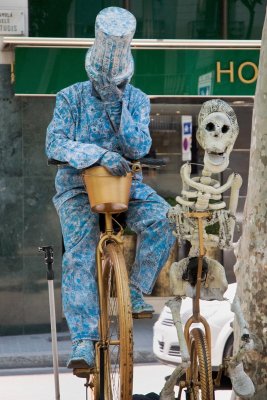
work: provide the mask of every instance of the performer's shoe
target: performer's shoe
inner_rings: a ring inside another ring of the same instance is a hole
[[[234,389],[235,394],[243,399],[248,399],[252,397],[255,392],[254,384],[250,378],[246,373],[243,368],[243,364],[242,362],[237,365],[238,366],[233,367],[232,368],[230,364],[227,371],[228,371],[229,376],[232,383],[233,391]]]
[[[151,318],[153,313],[154,313],[154,309],[153,306],[145,302],[142,293],[140,289],[131,284],[130,285],[130,292],[132,308],[132,313],[134,318]]]
[[[77,340],[73,341],[72,346],[72,352],[69,360],[67,364],[67,367],[72,369],[81,368],[93,368],[95,365],[95,353],[94,344],[92,340],[86,339],[80,340]]]

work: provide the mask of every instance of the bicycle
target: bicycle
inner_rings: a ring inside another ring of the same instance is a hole
[[[180,389],[181,393],[182,386],[187,387],[186,399],[191,400],[199,399],[212,400],[214,399],[213,383],[211,361],[211,339],[210,328],[208,322],[200,313],[200,304],[199,304],[202,279],[203,258],[205,253],[203,242],[203,218],[209,218],[212,214],[209,212],[190,212],[185,215],[190,218],[196,218],[198,223],[199,249],[197,272],[196,293],[192,300],[193,306],[193,314],[187,321],[184,328],[184,332],[190,357],[190,365],[186,372],[186,382],[181,382]],[[195,327],[190,332],[190,328],[193,323],[200,323],[204,326],[205,334],[201,328]]]
[[[181,230],[179,234],[185,239],[189,239],[186,234],[189,226],[194,230],[197,235],[197,241],[194,235],[194,250],[198,249],[197,258],[197,263],[191,264],[192,269],[188,267],[181,272],[182,280],[187,281],[194,287],[192,298],[192,315],[187,319],[183,329],[180,311],[182,299],[179,295],[168,301],[166,304],[170,309],[172,313],[173,321],[177,331],[179,344],[180,344],[181,362],[175,369],[172,374],[168,379],[161,393],[160,400],[167,400],[174,399],[173,394],[174,385],[179,387],[178,396],[175,400],[181,400],[182,391],[185,390],[186,400],[214,400],[214,393],[215,389],[221,387],[221,380],[225,381],[225,372],[227,372],[230,360],[235,361],[241,359],[245,347],[241,346],[237,354],[233,357],[229,354],[225,355],[222,362],[217,372],[213,374],[211,363],[211,334],[210,327],[207,321],[200,313],[200,307],[201,289],[204,291],[203,282],[205,286],[208,272],[207,261],[209,265],[210,261],[204,260],[205,252],[204,239],[208,228],[211,227],[217,231],[219,228],[217,224],[218,220],[218,216],[217,211],[188,211],[184,210],[177,214]],[[248,339],[245,335],[240,339],[247,343]],[[225,289],[222,285],[220,293],[224,293]],[[197,326],[192,327],[192,324],[197,324]],[[179,291],[184,290],[179,287]],[[229,387],[228,382],[225,386]],[[183,228],[185,224],[187,228]],[[230,380],[227,378],[231,386]]]
[[[152,313],[132,314],[127,270],[123,254],[123,226],[112,216],[115,214],[119,215],[127,210],[133,173],[141,172],[142,167],[158,168],[166,163],[162,160],[145,158],[141,160],[132,162],[132,172],[125,177],[112,176],[104,167],[96,166],[84,170],[82,174],[92,211],[97,213],[104,214],[104,228],[99,240],[96,250],[97,278],[98,286],[100,314],[99,329],[100,339],[95,343],[96,357],[96,367],[92,369],[78,368],[73,370],[74,375],[86,379],[86,388],[90,388],[93,400],[129,400],[132,396],[133,372],[133,329],[132,318],[145,318],[152,317]],[[47,164],[60,166],[68,164],[53,160],[49,160]],[[114,221],[119,229],[115,230],[113,226]]]
[[[206,271],[203,271],[203,258],[205,254],[203,235],[204,229],[203,220],[211,219],[212,213],[208,211],[193,211],[191,212],[182,212],[182,218],[192,219],[197,220],[198,238],[198,251],[196,275],[194,273],[195,287],[194,295],[192,297],[192,314],[187,320],[181,335],[181,329],[182,323],[180,315],[180,310],[182,298],[176,297],[165,304],[171,309],[174,323],[179,339],[182,363],[178,365],[172,374],[168,379],[161,393],[160,400],[173,399],[173,387],[178,386],[179,388],[177,400],[181,400],[182,392],[185,389],[186,400],[214,400],[214,389],[211,362],[211,337],[210,328],[208,322],[200,313],[200,292],[202,283],[205,279]],[[220,370],[216,382],[216,386],[221,376]],[[192,324],[199,324],[191,329]],[[198,325],[202,324],[204,331]],[[185,280],[189,280],[188,276]]]

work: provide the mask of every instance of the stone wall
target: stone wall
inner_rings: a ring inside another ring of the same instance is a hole
[[[49,329],[49,311],[46,272],[43,256],[38,253],[38,246],[50,244],[54,246],[55,260],[54,264],[56,276],[55,287],[58,323],[61,319],[60,282],[61,235],[57,216],[51,201],[54,190],[54,179],[55,169],[47,166],[44,151],[44,143],[47,126],[51,118],[54,105],[54,98],[47,98],[15,97],[10,82],[10,65],[0,65],[0,153],[1,157],[0,168],[0,304],[0,335],[43,331]]]

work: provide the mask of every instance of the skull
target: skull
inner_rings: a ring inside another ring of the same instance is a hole
[[[232,108],[225,102],[219,99],[214,99],[204,103],[202,106],[199,114],[198,123],[197,139],[202,148],[205,150],[204,161],[205,168],[213,173],[218,173],[224,171],[227,167],[229,163],[229,156],[231,152],[238,134],[239,130],[236,116]]]

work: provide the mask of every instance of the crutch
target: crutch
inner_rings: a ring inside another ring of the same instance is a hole
[[[50,319],[51,325],[52,348],[53,364],[54,377],[55,389],[55,400],[60,400],[59,378],[58,357],[57,340],[56,321],[55,306],[54,289],[54,285],[53,256],[53,250],[52,246],[42,246],[44,247],[39,247],[39,251],[43,251],[45,254],[45,261],[47,268],[47,276],[49,296]]]

